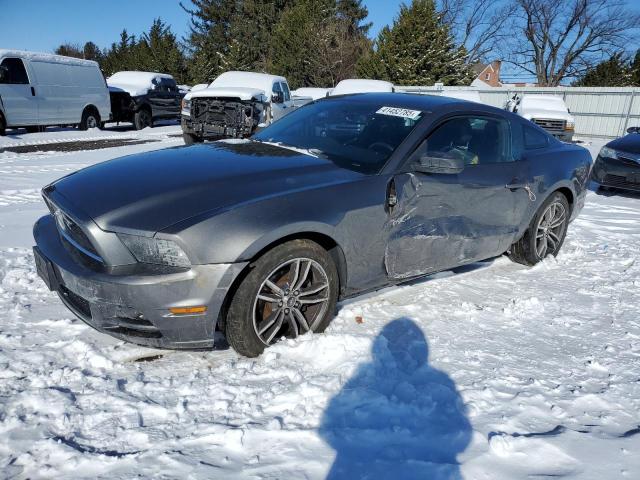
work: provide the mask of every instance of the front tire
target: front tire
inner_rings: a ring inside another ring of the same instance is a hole
[[[307,240],[293,240],[277,246],[260,257],[252,266],[250,271],[239,286],[230,304],[226,320],[226,338],[231,347],[243,356],[256,357],[283,337],[294,338],[309,331],[318,332],[324,331],[334,316],[339,287],[339,280],[335,264],[326,250],[314,242]]]
[[[185,145],[192,145],[197,143],[201,143],[205,140],[202,137],[192,134],[187,133],[183,133],[183,137]]]
[[[532,220],[527,231],[521,239],[512,246],[508,254],[511,260],[529,266],[535,265],[550,255],[557,256],[565,240],[570,216],[570,208],[567,198],[561,192],[554,192],[542,205]]]
[[[0,116],[0,136],[5,136],[6,132],[6,122],[3,115],[1,113]]]

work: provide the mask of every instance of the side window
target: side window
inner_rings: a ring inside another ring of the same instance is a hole
[[[28,76],[24,65],[22,60],[18,58],[5,58],[0,65],[1,66],[6,68],[5,76],[1,83],[10,84],[28,84],[29,82]]]
[[[279,93],[284,93],[280,82],[275,82],[273,85],[273,92],[274,94]]]
[[[284,99],[285,101],[289,101],[291,99],[290,92],[288,85],[286,82],[281,82],[281,86],[284,93]]]
[[[173,93],[177,92],[177,85],[175,81],[176,80],[165,78],[163,80],[166,90],[167,91]]]
[[[511,162],[515,160],[511,154],[510,129],[507,121],[499,118],[478,116],[470,117],[458,117],[448,120],[434,130],[412,155],[410,161],[414,162],[424,155],[436,157],[455,157],[463,159],[466,165],[476,165]]]
[[[545,148],[548,144],[548,139],[546,134],[530,126],[523,125],[523,129],[524,145],[525,150],[530,150],[534,149]]]

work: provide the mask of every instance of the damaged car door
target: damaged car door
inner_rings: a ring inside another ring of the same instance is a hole
[[[388,240],[385,252],[385,265],[390,278],[399,279],[435,272],[495,256],[504,253],[514,241],[530,203],[529,166],[526,160],[517,159],[513,152],[510,125],[506,118],[478,115],[474,116],[458,116],[448,119],[435,128],[410,156],[399,174],[395,175],[389,186],[387,234]]]

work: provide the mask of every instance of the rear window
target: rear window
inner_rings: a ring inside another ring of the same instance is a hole
[[[525,125],[523,126],[524,142],[524,148],[527,150],[535,149],[544,148],[548,145],[548,137],[545,133],[540,131],[535,128],[530,126]]]

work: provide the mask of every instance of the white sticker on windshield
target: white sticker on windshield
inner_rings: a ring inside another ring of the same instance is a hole
[[[379,114],[392,116],[410,119],[415,120],[419,119],[422,112],[420,111],[401,108],[385,106],[381,108],[375,113]]]

